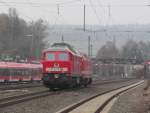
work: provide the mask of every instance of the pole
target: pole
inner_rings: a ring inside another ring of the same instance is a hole
[[[57,10],[58,16],[60,14],[59,5],[58,3],[57,5]]]
[[[90,48],[91,46],[90,51],[91,52],[90,55],[92,58],[93,50],[92,52],[93,46],[91,43]]]
[[[85,10],[86,8],[84,3],[84,18],[83,29],[85,33]]]
[[[35,45],[33,44],[35,44],[34,41],[34,25],[33,20],[31,26],[32,24],[31,28],[32,26],[31,31],[32,29],[31,34],[32,34],[31,37],[31,43],[30,47],[31,45],[30,49],[30,53],[31,57],[30,55],[31,60],[30,58],[31,61],[36,53],[32,51],[36,50],[34,49],[33,49]]]
[[[90,45],[91,47],[90,40],[91,42],[91,37],[89,35],[88,38],[88,55],[90,58],[90,50],[91,52],[90,47],[91,49]]]
[[[31,39],[30,52],[30,57],[31,59],[30,60],[34,59],[33,58],[33,35],[32,34]]]
[[[64,42],[64,38],[62,34],[61,41]]]
[[[108,8],[108,20],[109,24],[108,22],[109,26],[111,24],[110,19],[111,21],[111,7],[109,3]]]

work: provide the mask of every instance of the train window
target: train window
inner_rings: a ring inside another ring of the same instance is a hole
[[[25,69],[25,75],[27,76],[31,75],[29,69]]]
[[[33,69],[31,71],[32,74],[30,75],[34,76],[36,71]]]
[[[69,57],[67,53],[62,53],[58,54],[58,60],[68,61]]]
[[[47,53],[46,56],[46,60],[55,60],[55,55],[52,53]]]
[[[2,69],[0,69],[0,77],[2,74]]]
[[[3,74],[3,69],[0,69],[0,76],[4,75]]]
[[[22,74],[24,77],[25,73],[25,69],[22,70]]]
[[[10,69],[9,72],[10,70],[10,75],[13,76],[14,76],[14,69]]]
[[[10,75],[9,70],[10,69],[3,69],[3,75],[8,76]]]

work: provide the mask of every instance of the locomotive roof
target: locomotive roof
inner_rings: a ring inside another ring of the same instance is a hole
[[[74,47],[69,44],[62,42],[60,43],[55,43],[50,47],[65,47],[69,49],[75,53],[77,53],[76,49]]]
[[[55,43],[49,48],[44,51],[68,51],[72,53],[73,54],[75,54],[81,56],[80,52],[77,51],[74,47],[69,44],[63,42],[61,43]]]

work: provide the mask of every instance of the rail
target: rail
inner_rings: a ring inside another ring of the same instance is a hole
[[[120,94],[130,89],[138,86],[142,84],[143,84],[144,81],[142,79],[142,81],[135,83],[131,85],[125,86],[118,88],[108,91],[106,91],[106,92],[91,96],[90,98],[83,100],[82,100],[79,102],[69,106],[55,113],[100,113],[107,104],[114,98]]]

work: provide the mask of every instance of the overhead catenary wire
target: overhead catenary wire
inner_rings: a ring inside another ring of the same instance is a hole
[[[0,4],[1,2],[3,6],[10,7],[10,5],[6,2],[5,2],[2,0],[0,0]]]
[[[37,6],[37,8],[40,7],[40,10],[38,11],[42,11],[41,15],[45,15],[46,12],[46,15],[54,16],[52,17],[55,18],[53,23],[55,23],[56,20],[60,20],[56,18],[57,16],[56,14],[58,13],[56,9],[56,11],[51,11],[51,9],[47,7],[44,7],[41,5],[40,4],[50,5],[45,3],[40,3],[39,1],[39,6]],[[62,3],[66,4],[64,3],[68,4],[66,3],[69,2],[69,4],[71,7],[76,6],[74,7],[79,7],[77,6],[75,5],[79,5],[80,8],[81,7],[80,4],[75,4],[79,2],[83,3],[86,1],[84,0],[71,0],[63,1],[63,2],[59,0],[59,1],[55,3],[51,4],[52,5],[56,7],[57,7],[57,3],[59,4],[59,3],[61,4]],[[102,15],[100,18],[100,15],[99,15],[97,10],[96,7],[101,7],[101,5],[104,9],[106,7],[107,9],[108,5],[102,4],[98,4],[92,3],[93,7],[94,5],[94,10],[95,10],[98,16],[96,16],[96,18],[98,17],[99,19],[98,23],[101,23],[102,25]],[[35,7],[33,5],[35,4],[33,3],[38,3],[38,2],[33,2],[31,0],[30,4],[30,7]],[[8,1],[9,0],[6,0],[4,1],[10,5],[8,6],[12,6],[15,4],[11,4],[11,0],[9,4]],[[91,4],[90,4],[86,2],[86,7],[91,7]],[[113,4],[115,5],[111,5],[111,7],[119,6],[119,4],[117,5]],[[138,6],[138,5],[131,4],[130,6]],[[64,15],[62,14],[60,15],[63,15],[61,16],[57,18],[63,18],[61,17]],[[22,2],[28,4],[30,3],[27,2]],[[123,5],[125,6],[129,6],[130,5]],[[5,5],[3,2],[2,5]],[[146,3],[144,6],[147,6]],[[70,6],[66,6],[64,7],[69,7]],[[143,5],[139,5],[139,6],[143,6]],[[70,21],[66,21],[67,23]],[[61,7],[61,6],[60,4],[59,7]],[[122,6],[121,3],[120,5]],[[19,3],[21,3],[20,1]],[[67,19],[66,17],[65,19]],[[83,5],[82,6],[83,8]],[[65,6],[62,6],[63,7]]]
[[[12,5],[11,5],[5,1],[5,2],[2,0],[0,0],[0,3],[4,4],[2,5],[8,8],[11,8]],[[22,15],[27,18],[32,21],[34,20],[30,17],[24,14]]]
[[[71,0],[63,2],[50,3],[46,3],[34,2],[14,2],[10,1],[12,2],[8,1],[10,2],[6,1],[4,2],[9,3],[13,5],[28,5],[28,3],[29,3],[33,6],[31,7],[35,7],[38,6],[36,7],[40,6],[38,7],[45,6],[43,7],[48,6],[55,6],[56,4],[63,5],[71,4],[77,2],[81,2],[81,0]],[[0,3],[5,3],[2,1],[0,1]]]
[[[61,9],[60,9],[61,7],[59,3],[58,4],[55,4],[55,7],[56,7],[56,11],[54,11],[52,13],[54,13],[56,15],[54,17],[55,18],[54,24],[52,25],[57,24],[57,21],[59,20],[59,18],[62,18],[63,22],[65,19],[63,17],[61,13]],[[44,10],[44,12],[46,11],[49,14],[52,12],[48,9],[44,7],[41,7],[41,10]],[[31,2],[30,2],[30,5],[32,7]],[[66,20],[65,22],[67,22]],[[73,0],[72,0],[73,1]],[[75,0],[74,1],[75,1]],[[78,0],[77,0],[78,1]],[[39,7],[40,7],[40,6]]]
[[[82,2],[83,2],[82,6],[84,3],[87,7],[91,7],[91,4],[90,4],[86,3],[86,5],[84,0],[69,0],[67,1],[62,2],[50,3],[46,3],[34,2],[30,2],[31,6],[34,7],[44,7],[49,6],[47,7],[52,6],[54,6],[54,8],[57,4],[62,5],[72,4],[76,5],[73,3]],[[149,7],[150,5],[150,4],[144,4],[146,5],[142,4],[144,5],[138,4],[140,5],[130,4],[113,4],[115,5],[111,5],[111,7]],[[28,3],[26,2],[21,2],[7,1],[5,0],[5,3],[9,3],[13,5],[28,5]],[[108,5],[93,4],[92,5],[95,7],[100,7],[100,6],[104,7],[108,7]],[[0,3],[4,3],[4,1],[0,1]]]
[[[34,20],[34,19],[30,17],[25,14],[20,13],[23,17],[27,18],[32,21]],[[9,7],[13,6],[10,2],[9,4],[5,2],[0,2],[1,3],[3,3],[6,7],[11,8]],[[54,15],[55,19],[54,22],[53,26],[52,25],[52,28],[55,28],[53,27],[54,25],[55,26],[56,25],[58,18],[58,17]],[[56,12],[52,12],[47,10],[43,8],[40,10],[45,10],[44,11],[44,12],[56,14]],[[26,5],[28,5],[32,7],[32,2],[30,2],[30,0],[28,0],[27,2],[26,0]],[[42,12],[43,12],[43,11],[42,11]]]
[[[0,1],[0,4],[3,6],[9,7],[7,8],[13,7],[17,5],[21,6],[20,5],[20,4],[25,5],[29,5],[31,7],[39,8],[40,6],[40,12],[41,10],[44,10],[44,14],[45,12],[49,14],[47,15],[53,14],[51,13],[56,14],[57,12],[57,14],[61,12],[59,11],[58,13],[58,9],[56,12],[54,11],[49,10],[45,9],[50,7],[47,7],[44,6],[44,7],[41,5],[49,5],[47,6],[52,5],[58,8],[58,5],[60,8],[60,5],[64,5],[65,4],[78,2],[81,0],[71,0],[63,2],[58,2],[54,4],[48,4],[50,3],[43,4],[45,3],[32,2],[29,0],[25,1],[27,2],[12,2],[4,1],[6,2]],[[54,23],[53,26],[55,24],[59,17],[57,17],[58,15],[54,15],[52,16],[56,19],[54,19]],[[61,17],[62,19],[62,15],[59,15]],[[41,14],[43,14],[43,11],[42,12]],[[63,19],[64,21],[64,18]]]
[[[105,20],[105,6],[104,8],[101,2],[101,0],[97,0],[98,2],[99,8],[101,8],[104,14],[101,18],[104,18]],[[104,25],[105,25],[105,24],[104,23]]]
[[[89,0],[90,4],[91,4],[91,8],[92,8],[94,12],[99,24],[101,24],[101,20],[97,13],[97,12],[94,6],[93,5],[92,0]]]

